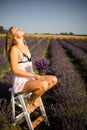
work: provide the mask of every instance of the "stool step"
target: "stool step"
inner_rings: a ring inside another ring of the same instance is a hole
[[[35,105],[29,113],[30,114],[33,112],[35,112],[33,111],[39,107],[41,106],[37,106],[37,108]]]
[[[32,122],[33,128],[34,128],[38,125],[43,121],[45,120],[46,116],[47,115],[42,115],[40,116],[35,120]]]

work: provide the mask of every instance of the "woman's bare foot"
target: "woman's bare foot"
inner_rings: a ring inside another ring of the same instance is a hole
[[[32,104],[28,103],[27,104],[27,111],[30,113],[34,111],[36,107]]]
[[[39,98],[38,99],[37,98],[33,104],[29,103],[29,100],[27,103],[27,111],[30,113],[34,111],[35,109],[36,108],[40,106],[41,106],[41,102]]]
[[[34,103],[34,106],[39,107],[41,104],[41,102],[39,98],[37,98]]]

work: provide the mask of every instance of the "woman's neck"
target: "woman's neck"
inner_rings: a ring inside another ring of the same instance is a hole
[[[19,46],[24,46],[24,42],[23,37],[19,38],[16,38],[16,40]]]

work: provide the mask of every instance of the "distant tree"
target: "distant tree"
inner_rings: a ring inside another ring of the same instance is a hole
[[[65,31],[64,35],[68,35],[67,31],[66,33]]]
[[[62,31],[60,34],[61,35],[63,35]]]
[[[67,32],[63,33],[63,32],[59,34],[61,35],[68,35],[68,33]]]
[[[72,32],[70,32],[69,35],[74,35],[74,33]]]
[[[69,32],[69,33],[66,32],[62,33],[64,32],[60,33],[60,35],[74,35],[73,32]]]
[[[4,28],[1,24],[0,29],[0,34],[4,34],[8,31],[5,29]]]
[[[2,27],[4,26],[0,26],[0,33],[2,33],[4,28]]]

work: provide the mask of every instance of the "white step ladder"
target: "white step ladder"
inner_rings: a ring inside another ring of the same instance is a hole
[[[31,94],[25,94],[27,93],[23,94],[13,94],[15,93],[11,90],[13,89],[10,89],[11,93],[11,97],[12,109],[12,116],[13,124],[16,125],[18,121],[24,117],[26,120],[29,130],[34,130],[34,128],[38,125],[43,121],[44,121],[46,125],[50,126],[46,113],[43,103],[41,97],[39,97],[39,99],[41,103],[41,104],[38,108],[40,109],[41,113],[41,114],[37,119],[32,122],[31,119],[31,113],[33,112],[29,113],[27,112],[26,105],[26,100],[28,97],[29,99]],[[22,109],[22,111],[20,114],[16,114],[16,104],[17,106],[18,107]]]

